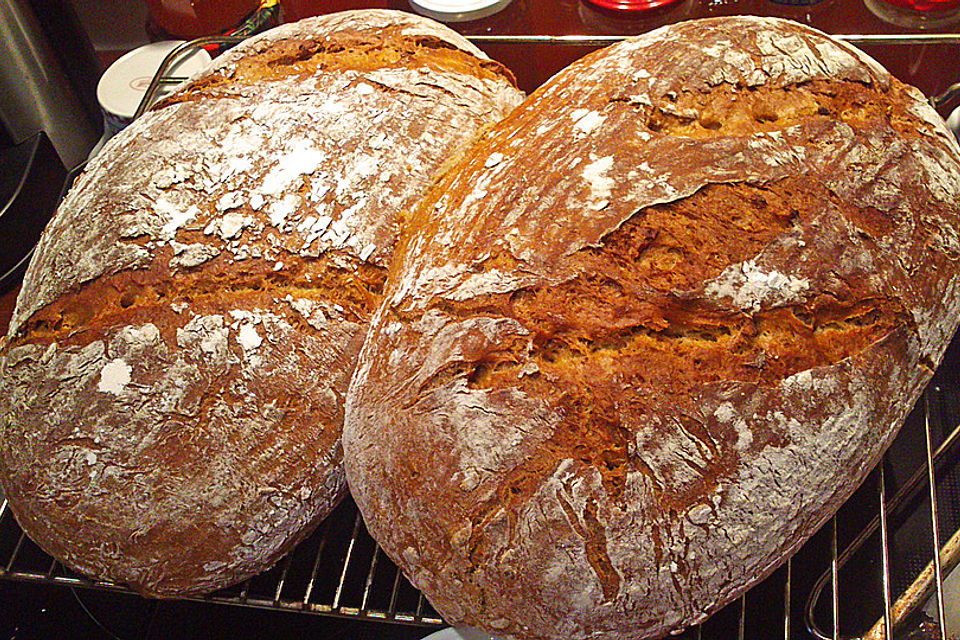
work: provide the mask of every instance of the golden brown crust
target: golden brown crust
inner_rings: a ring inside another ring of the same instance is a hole
[[[72,188],[44,236],[31,263],[0,359],[0,482],[16,517],[32,539],[66,565],[96,578],[125,583],[148,596],[175,597],[207,592],[261,572],[311,531],[345,493],[340,441],[344,394],[373,309],[379,304],[401,212],[423,194],[444,161],[522,98],[506,76],[455,33],[435,23],[401,12],[363,11],[329,15],[277,28],[235,47],[187,86],[109,141]],[[317,58],[299,55],[332,42],[340,44]]]
[[[350,488],[373,536],[448,620],[516,638],[619,640],[659,637],[701,620],[769,573],[822,524],[877,460],[938,363],[960,317],[960,148],[923,98],[891,77],[863,54],[799,24],[738,16],[673,25],[591,55],[555,77],[472,147],[421,204],[388,278],[385,302],[375,316],[348,395],[344,447]]]

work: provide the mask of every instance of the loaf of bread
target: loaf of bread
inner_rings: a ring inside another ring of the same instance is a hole
[[[380,297],[401,214],[418,199],[445,164],[478,133],[523,100],[508,72],[448,28],[408,13],[357,10],[281,26],[239,46],[109,142],[74,185],[42,238],[22,288],[0,363],[0,484],[19,523],[36,543],[66,565],[96,578],[125,583],[147,595],[171,597],[210,591],[264,570],[310,531],[345,493],[341,456],[342,401],[369,318]]]
[[[730,17],[676,24],[594,53],[557,75],[476,144],[421,203],[391,271],[383,306],[376,312],[348,395],[343,443],[348,482],[372,535],[449,622],[478,627],[505,638],[620,640],[659,637],[699,622],[769,574],[821,526],[877,462],[942,357],[960,313],[960,148],[920,92],[897,81],[861,52],[802,25],[773,19]]]

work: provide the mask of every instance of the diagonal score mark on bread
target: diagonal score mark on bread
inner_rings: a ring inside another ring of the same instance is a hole
[[[10,346],[57,343],[80,346],[100,338],[105,328],[125,324],[136,325],[163,319],[161,332],[169,344],[175,343],[175,330],[185,322],[176,309],[186,304],[198,314],[211,313],[222,309],[221,296],[229,290],[236,301],[251,309],[268,307],[280,300],[295,306],[294,300],[314,300],[326,309],[326,315],[363,323],[380,300],[386,268],[350,257],[334,260],[324,254],[315,258],[284,255],[284,269],[275,269],[276,261],[246,260],[234,263],[222,255],[200,265],[171,272],[169,264],[175,256],[169,247],[156,252],[156,262],[148,268],[108,275],[87,283],[74,292],[66,294],[34,315],[10,341]],[[290,319],[304,331],[318,331],[309,324],[309,315],[292,314]]]
[[[527,333],[469,354],[474,360],[447,364],[419,386],[421,391],[465,377],[468,388],[491,390],[515,387],[532,396],[549,399],[562,408],[564,428],[553,439],[567,442],[578,431],[580,461],[599,469],[612,499],[621,494],[628,470],[643,469],[642,452],[630,451],[633,435],[623,427],[612,403],[597,407],[593,389],[598,381],[617,380],[616,385],[649,390],[650,395],[682,397],[698,385],[734,380],[771,386],[803,370],[832,365],[859,352],[901,326],[912,326],[912,320],[898,300],[855,287],[762,310],[741,310],[703,297],[706,282],[714,281],[728,266],[755,259],[765,246],[798,223],[791,218],[810,209],[808,199],[830,200],[825,193],[805,193],[799,184],[778,184],[778,192],[744,185],[708,185],[693,197],[640,212],[603,239],[600,247],[583,249],[568,260],[569,266],[555,283],[461,301],[437,300],[433,308],[455,319],[483,315],[511,318]],[[537,487],[529,479],[540,475],[520,466],[503,485],[501,500],[510,505],[526,499]],[[562,445],[554,450],[549,443],[529,462],[540,470],[556,466],[566,454]],[[504,254],[485,262],[484,268],[520,269]],[[737,217],[709,220],[710,212],[724,212],[734,208]],[[577,430],[580,424],[595,424],[593,431]],[[697,243],[700,232],[707,238]]]

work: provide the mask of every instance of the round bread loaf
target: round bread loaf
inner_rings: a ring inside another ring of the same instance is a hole
[[[344,445],[348,483],[373,536],[449,622],[484,628],[500,638],[575,639],[652,639],[699,622],[769,574],[823,524],[877,462],[942,357],[960,316],[960,148],[919,91],[900,83],[862,53],[802,25],[773,19],[737,17],[678,23],[590,55],[557,75],[476,144],[422,202],[391,273],[383,306],[376,312],[347,399]]]
[[[400,12],[358,10],[282,26],[242,44],[111,141],[81,175],[43,236],[25,279],[0,363],[0,483],[19,522],[35,543],[70,567],[94,577],[128,584],[146,595],[171,597],[210,591],[266,569],[314,527],[345,493],[340,444],[344,394],[396,240],[399,214],[422,196],[440,168],[483,128],[499,119],[522,99],[507,71],[453,32],[429,20]]]

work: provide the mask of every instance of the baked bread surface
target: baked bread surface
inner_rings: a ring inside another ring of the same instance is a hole
[[[348,395],[344,444],[348,483],[371,533],[449,622],[482,627],[500,638],[624,639],[657,638],[703,620],[774,570],[830,517],[878,461],[935,368],[958,324],[960,153],[956,141],[918,91],[902,84],[859,51],[796,23],[736,16],[672,25],[592,54],[554,77],[472,148],[421,204],[375,317]]]
[[[341,461],[342,401],[372,309],[377,305],[396,239],[399,214],[419,198],[436,174],[470,139],[522,99],[507,71],[447,28],[409,13],[356,10],[279,27],[238,46],[108,143],[77,181],[43,236],[25,280],[0,362],[0,483],[20,524],[35,542],[66,565],[90,576],[128,584],[145,595],[174,597],[210,591],[261,572],[312,530],[346,492]]]

